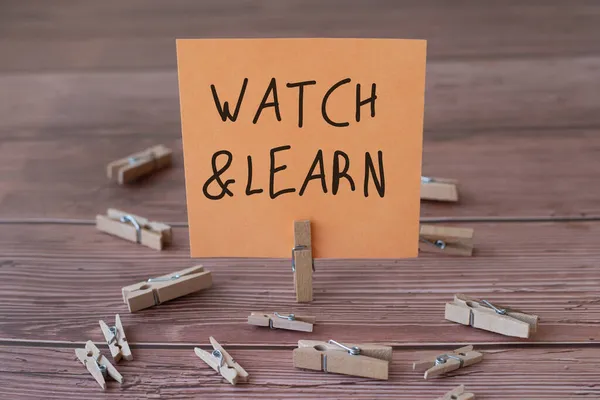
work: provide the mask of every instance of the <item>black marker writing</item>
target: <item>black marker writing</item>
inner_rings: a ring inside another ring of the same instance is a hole
[[[364,196],[369,197],[368,190],[369,174],[371,174],[373,178],[374,183],[379,196],[383,198],[385,194],[385,182],[383,162],[383,155],[382,151],[378,151],[378,157],[380,178],[377,178],[373,161],[369,152],[365,152],[365,166],[364,189]]]
[[[274,181],[275,173],[285,170],[287,167],[287,165],[283,164],[279,166],[275,167],[275,153],[278,152],[291,149],[290,145],[273,148],[270,151],[270,168],[269,191],[270,199],[274,199],[279,196],[286,193],[292,193],[297,190],[294,188],[289,188],[274,192]]]
[[[338,191],[340,180],[342,178],[346,178],[350,185],[351,191],[355,191],[355,185],[353,180],[351,176],[347,173],[350,167],[350,161],[348,155],[344,152],[337,149],[334,153],[333,163],[332,186],[332,194],[336,195]],[[344,167],[340,172],[340,164],[339,160],[340,156],[345,160]]]
[[[261,114],[263,109],[267,107],[274,107],[277,120],[281,122],[281,118],[278,99],[276,82],[275,78],[272,78],[269,85],[259,106],[252,122],[256,124]],[[267,98],[268,99],[271,92],[273,93],[273,102],[267,102]]]
[[[302,196],[309,182],[314,179],[320,179],[321,181],[322,189],[324,193],[327,193],[327,187],[325,177],[323,157],[323,153],[322,150],[318,150],[318,151],[306,177],[299,193],[299,196]],[[318,174],[313,174],[316,168],[318,164],[320,171]]]
[[[258,194],[263,192],[263,189],[251,189],[252,185],[252,178],[253,174],[252,163],[252,158],[249,154],[247,157],[248,172],[248,176],[246,190],[246,195],[249,196],[254,194]]]
[[[228,169],[232,163],[233,158],[232,153],[226,150],[222,150],[213,154],[211,163],[212,165],[213,174],[205,183],[203,187],[203,192],[205,196],[209,199],[214,200],[218,200],[222,198],[227,194],[232,198],[233,194],[228,188],[229,184],[235,183],[235,179],[230,179],[223,182],[220,177],[222,173]],[[211,195],[208,191],[209,186],[215,180],[222,190],[218,195]],[[218,169],[216,161],[220,155],[227,155],[227,160],[225,164],[222,168]]]
[[[290,88],[297,87],[299,88],[299,99],[298,120],[298,127],[302,128],[303,124],[303,106],[304,90],[304,86],[312,85],[316,85],[316,81],[312,80],[310,81],[306,81],[291,83],[287,83],[286,87]]]
[[[245,78],[238,99],[234,113],[232,115],[229,110],[229,104],[226,100],[222,107],[216,90],[216,86],[211,84],[211,89],[213,97],[217,110],[220,115],[223,122],[224,122],[228,119],[235,122],[238,116],[240,109],[241,104],[244,96],[248,81],[248,78]]]
[[[326,93],[323,98],[321,110],[324,120],[331,125],[337,127],[345,127],[349,125],[349,122],[342,122],[340,123],[332,121],[329,117],[327,113],[327,103],[330,96],[337,88],[343,85],[351,82],[350,77],[345,79],[341,80],[332,86]]]
[[[361,85],[359,84],[356,85],[356,113],[355,117],[357,122],[361,121],[360,120],[360,109],[362,106],[370,103],[370,107],[371,117],[375,117],[375,100],[377,99],[376,90],[376,85],[377,84],[373,83],[371,89],[371,96],[365,100],[361,100]]]

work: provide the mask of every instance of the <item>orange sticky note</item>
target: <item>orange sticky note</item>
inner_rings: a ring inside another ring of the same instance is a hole
[[[426,41],[419,40],[374,39],[177,39],[177,54],[188,211],[192,257],[290,257],[293,240],[293,221],[307,219],[311,220],[313,256],[321,258],[400,258],[417,256],[419,230],[420,188],[426,52]]]

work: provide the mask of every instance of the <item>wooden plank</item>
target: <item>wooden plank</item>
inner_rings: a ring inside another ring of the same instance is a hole
[[[0,144],[0,218],[48,217],[93,219],[95,215],[110,206],[138,213],[155,220],[170,222],[187,222],[187,214],[181,141],[174,130],[170,139],[139,135],[104,137],[58,137],[52,140],[42,138],[4,141]],[[425,142],[423,168],[424,174],[451,177],[459,180],[460,202],[456,204],[422,202],[422,217],[553,216],[600,215],[600,186],[596,184],[598,178],[597,161],[600,153],[600,137],[592,132],[564,131],[564,135],[539,137],[526,132],[512,131],[516,136],[461,136],[449,141],[429,140]],[[131,186],[123,187],[109,182],[104,175],[105,162],[118,158],[131,151],[161,142],[174,150],[174,167],[157,173]]]
[[[521,135],[514,129],[533,130],[536,136],[548,134],[563,135],[565,130],[577,128],[592,130],[600,125],[600,116],[597,112],[596,84],[600,79],[600,55],[574,58],[509,60],[429,61],[427,68],[425,127],[426,139],[449,139],[472,134]],[[180,136],[180,118],[176,69],[155,71],[77,72],[47,72],[32,74],[0,74],[1,99],[7,99],[0,103],[0,132],[7,141],[33,136],[48,139],[49,133],[55,138],[62,136],[118,135],[127,134],[176,138]],[[282,118],[296,118],[297,104],[281,103]],[[244,103],[241,109],[242,114],[251,104]]]
[[[460,204],[425,204],[423,216],[578,215],[598,214],[596,161],[600,146],[595,127],[600,124],[594,87],[600,78],[600,56],[574,59],[489,61],[442,61],[429,63],[425,128],[424,174],[453,177],[460,181]],[[4,139],[0,145],[0,215],[13,217],[32,216],[90,218],[108,203],[126,209],[138,204],[156,218],[182,222],[186,220],[177,89],[175,71],[146,71],[142,72],[13,74],[0,76],[0,117],[0,134]],[[131,188],[115,188],[99,172],[107,162],[156,143],[163,143],[176,150],[176,169],[165,171]]]
[[[316,398],[320,397],[346,399],[433,399],[462,383],[480,399],[533,399],[600,398],[600,388],[593,384],[597,378],[596,367],[600,349],[572,347],[567,348],[517,349],[502,348],[485,351],[484,360],[479,364],[458,370],[443,378],[423,380],[422,373],[412,371],[412,362],[426,356],[436,355],[440,351],[405,351],[395,350],[388,381],[379,381],[347,376],[295,369],[292,363],[292,350],[255,350],[227,349],[230,354],[251,374],[249,383],[232,386],[222,380],[220,376],[194,356],[192,348],[186,349],[133,349],[135,361],[118,363],[117,367],[124,377],[123,386],[109,380],[107,390],[103,392],[74,357],[73,349],[63,348],[0,346],[0,381],[3,399],[44,399],[119,398],[125,396],[140,398],[150,397],[171,398]],[[106,346],[101,346],[101,351],[106,352]]]
[[[121,315],[130,343],[198,343],[213,335],[221,341],[243,345],[292,345],[306,336],[299,332],[263,329],[246,324],[247,315],[256,310],[317,316],[312,339],[340,338],[350,342],[369,340],[397,345],[444,343],[486,343],[527,342],[444,321],[444,305],[460,292],[541,316],[538,332],[528,343],[565,342],[596,344],[600,341],[598,288],[600,284],[600,248],[597,244],[600,223],[580,223],[479,224],[475,226],[475,255],[471,257],[448,257],[428,255],[412,260],[317,260],[314,278],[314,303],[296,304],[289,259],[189,259],[187,229],[174,229],[173,246],[158,254],[152,250],[97,232],[93,226],[36,226],[4,225],[0,230],[0,339],[16,339],[62,341],[101,340],[102,335],[96,321],[112,319],[117,312]],[[213,273],[213,288],[130,315],[121,298],[121,287],[201,263]]]
[[[513,0],[487,4],[474,0],[455,1],[450,5],[443,0],[422,2],[417,0],[391,1],[379,0],[366,2],[358,0],[346,1],[293,0],[284,2],[273,0],[256,3],[239,0],[223,2],[216,0],[209,1],[177,0],[175,4],[156,1],[129,0],[125,5],[116,0],[71,2],[64,0],[47,2],[3,1],[0,25],[4,34],[0,40],[0,71],[35,71],[52,69],[105,70],[124,68],[171,68],[175,66],[173,39],[179,37],[390,37],[428,39],[429,59],[478,57],[530,57],[587,54],[599,54],[600,46],[597,39],[600,23],[600,6],[595,2],[581,0],[566,2],[558,0],[528,3]]]

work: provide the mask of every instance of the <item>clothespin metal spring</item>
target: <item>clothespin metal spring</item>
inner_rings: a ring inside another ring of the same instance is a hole
[[[292,248],[292,252],[291,256],[292,262],[292,271],[294,272],[296,271],[295,264],[295,251],[303,250],[308,249],[308,246],[303,245],[299,245]],[[314,258],[312,261],[312,268],[313,272],[315,271]]]
[[[124,223],[129,222],[133,225],[136,230],[136,240],[139,245],[141,242],[141,227],[140,225],[135,218],[130,215],[125,215],[120,218],[120,221]]]
[[[167,281],[176,280],[180,278],[181,277],[178,273],[169,277],[163,278],[150,278],[146,281],[149,283],[158,282],[163,282]],[[153,291],[154,303],[154,305],[159,305],[161,304],[160,300],[156,291]]]
[[[103,356],[100,354],[98,354],[94,356],[93,357],[95,361],[95,364],[98,369],[105,378],[107,377],[107,367],[99,362],[99,358]],[[88,355],[91,355],[89,352]]]
[[[482,303],[493,309],[496,313],[501,315],[505,315],[507,314],[507,310],[505,309],[500,309],[493,305],[493,304],[486,300],[481,300],[481,304]]]
[[[334,340],[329,340],[328,343],[331,344],[335,345],[344,349],[347,350],[350,355],[360,355],[361,350],[358,346],[348,347]]]
[[[444,364],[446,363],[448,359],[454,359],[460,362],[460,368],[462,368],[464,363],[464,360],[460,357],[450,354],[443,354],[435,358],[435,365],[439,365]]]
[[[175,274],[175,275],[169,277],[163,278],[150,278],[146,281],[150,283],[155,282],[161,282],[175,280],[180,278],[180,276],[179,274]]]
[[[157,168],[158,161],[155,152],[151,152],[146,156],[130,157],[127,159],[128,163],[132,166],[141,161],[144,161],[149,160],[153,161],[154,167],[155,168]]]
[[[498,308],[495,306],[490,302],[486,300],[482,300],[477,304],[482,304],[490,308],[498,314],[501,315],[507,315],[507,309],[502,309]],[[473,327],[474,327],[474,313],[472,309],[470,309],[469,320],[469,325]],[[471,302],[467,302],[467,304],[469,303]]]
[[[442,250],[446,248],[446,242],[442,241],[444,240],[439,240],[433,241],[426,239],[422,238],[418,238],[421,242],[435,246]]]
[[[295,315],[296,314],[290,314],[286,316],[282,315],[277,312],[274,312],[274,315],[280,318],[290,320],[288,321],[292,321],[296,320]]]
[[[223,355],[220,350],[216,349],[211,352],[212,356],[216,358],[218,360],[219,364],[219,368],[221,368],[224,364],[224,359]]]
[[[289,321],[294,321],[296,320],[295,315],[296,314],[282,315],[277,312],[275,312],[272,314],[279,318],[288,320]],[[271,329],[275,329],[273,325],[273,320],[271,319],[269,319],[269,328]]]
[[[334,340],[329,340],[328,343],[340,347],[348,352],[348,354],[355,356],[356,355],[360,355],[361,350],[360,348],[356,346],[350,347],[344,345]],[[329,372],[327,368],[327,356],[325,353],[322,358],[322,367],[323,371],[327,373]]]
[[[116,341],[117,341],[117,335],[118,331],[117,327],[113,325],[114,326],[109,327],[109,329],[112,334],[112,335],[111,339],[107,342],[109,345]]]

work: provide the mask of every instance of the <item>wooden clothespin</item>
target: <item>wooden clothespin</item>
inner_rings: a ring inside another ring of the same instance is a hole
[[[473,299],[461,294],[456,294],[452,303],[446,303],[445,312],[445,319],[465,325],[469,325],[473,327],[490,331],[508,336],[527,338],[537,330],[538,316],[524,313],[493,304],[486,300],[479,300]]]
[[[269,327],[272,329],[282,329],[307,332],[312,332],[316,318],[312,316],[299,316],[294,314],[282,315],[276,312],[269,314],[265,313],[253,312],[248,317],[248,324],[259,326]]]
[[[180,271],[147,280],[122,288],[122,292],[124,301],[128,306],[130,312],[134,312],[157,305],[182,296],[212,287],[212,277],[210,271],[205,271],[202,266],[195,266]]]
[[[172,151],[162,145],[158,145],[130,155],[126,157],[112,162],[107,165],[107,175],[110,180],[116,181],[120,184],[126,184],[134,181],[144,176],[159,170],[170,166],[172,161]]]
[[[106,215],[96,215],[96,226],[98,230],[121,238],[129,241],[138,243],[156,250],[161,250],[172,242],[172,230],[170,226],[163,223],[150,221],[145,218],[114,209],[108,209]]]
[[[420,224],[419,246],[419,250],[423,252],[436,253],[451,255],[466,256],[472,256],[473,250],[473,240],[474,230],[470,228],[462,228]]]
[[[436,178],[421,176],[421,194],[420,196],[421,200],[427,200],[447,202],[457,202],[458,198],[457,181],[450,179],[440,178]]]
[[[108,359],[101,354],[99,350],[92,341],[87,341],[84,349],[75,349],[75,353],[78,359],[79,359],[102,388],[102,389],[106,389],[105,377],[109,376],[113,379],[120,383],[123,383],[123,377],[108,360]]]
[[[461,385],[447,393],[442,397],[439,397],[435,400],[473,400],[475,399],[475,395],[473,393],[469,393],[465,392],[465,388],[464,385]]]
[[[112,357],[115,362],[119,362],[122,358],[129,361],[134,359],[133,358],[125,333],[120,317],[117,313],[115,319],[115,325],[110,327],[102,320],[99,321],[100,327],[109,347]]]
[[[422,360],[413,363],[413,370],[424,371],[425,369],[424,378],[425,379],[443,374],[478,363],[483,360],[483,354],[473,350],[473,346],[469,345],[447,353],[439,355],[435,357]]]
[[[314,267],[314,261],[312,255],[312,246],[310,220],[294,221],[294,246],[292,250],[292,270],[294,274],[294,282],[297,302],[311,302],[313,299],[313,292],[312,283]]]
[[[227,381],[233,385],[237,385],[238,381],[245,382],[249,379],[249,375],[224,349],[212,336],[209,339],[214,350],[210,353],[207,352],[197,347],[193,348],[196,355],[212,368],[223,376]]]
[[[388,376],[389,363],[392,359],[392,347],[386,346],[365,344],[355,345],[345,345],[332,340],[328,342],[305,340],[300,340],[297,348],[293,350],[293,363],[296,368],[300,368],[369,378],[387,380]]]

